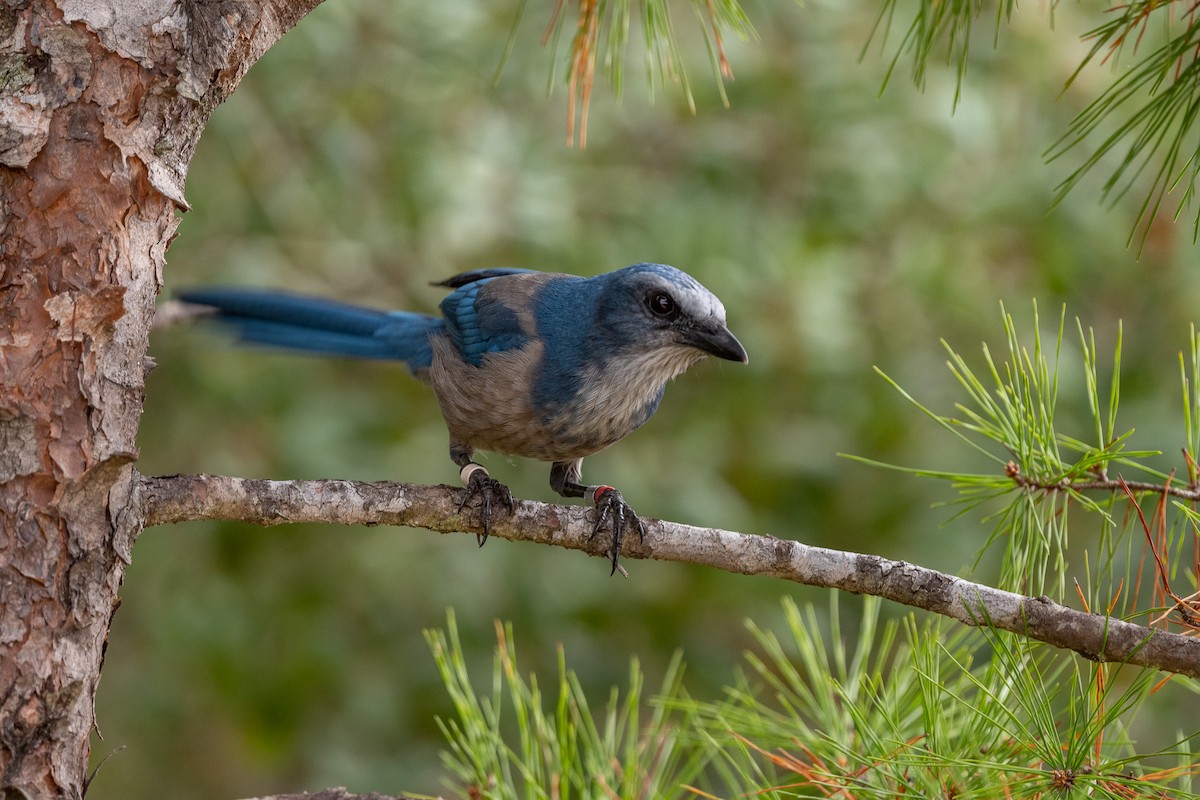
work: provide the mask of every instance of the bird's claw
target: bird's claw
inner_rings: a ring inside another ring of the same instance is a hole
[[[625,531],[631,529],[636,531],[640,541],[645,541],[645,525],[623,498],[619,491],[611,487],[601,486],[593,490],[593,499],[596,507],[597,517],[591,535],[592,540],[606,524],[611,523],[613,539],[611,554],[612,562],[611,576],[619,569],[619,557]]]
[[[480,512],[483,530],[482,534],[477,534],[477,541],[481,548],[486,542],[489,535],[493,508],[497,501],[511,513],[514,509],[514,500],[511,492],[507,486],[490,476],[485,468],[473,462],[464,467],[460,475],[466,488],[457,510],[458,514],[476,496],[480,497]]]

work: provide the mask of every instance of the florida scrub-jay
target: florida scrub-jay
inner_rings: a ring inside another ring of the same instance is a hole
[[[451,456],[467,489],[459,508],[478,497],[485,542],[495,506],[514,507],[511,492],[471,458],[477,449],[551,462],[550,487],[564,497],[589,497],[597,508],[593,535],[609,524],[613,534],[611,557],[615,572],[625,529],[645,536],[642,523],[612,486],[582,484],[582,459],[611,445],[642,425],[656,411],[667,382],[706,355],[746,363],[746,350],[728,328],[722,302],[692,277],[671,266],[644,263],[589,278],[516,269],[485,269],[465,272],[438,284],[452,290],[440,305],[441,316],[363,308],[326,300],[274,292],[228,288],[196,289],[178,295],[183,302],[212,307],[219,322],[232,329],[242,342],[320,353],[404,361],[415,375],[432,386],[449,431]]]

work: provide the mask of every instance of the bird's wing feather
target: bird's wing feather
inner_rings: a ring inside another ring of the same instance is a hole
[[[440,304],[450,338],[465,360],[475,366],[481,366],[485,355],[522,347],[537,333],[532,318],[530,298],[552,275],[529,270],[504,269],[500,270],[478,270],[457,276],[441,284],[458,286]]]
[[[483,268],[460,273],[441,281],[433,283],[432,285],[456,289],[471,283],[492,278],[508,275],[533,273],[537,271],[521,268]]]
[[[271,291],[229,287],[189,289],[176,295],[183,302],[210,307],[216,311],[214,319],[235,333],[241,342],[302,351],[367,358],[405,361],[415,374],[429,368],[433,357],[429,337],[444,327],[442,319],[410,312],[387,312],[324,299]]]

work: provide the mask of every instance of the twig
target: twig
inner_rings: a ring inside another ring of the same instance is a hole
[[[1123,492],[1127,489],[1135,493],[1151,493],[1169,496],[1188,501],[1200,501],[1200,487],[1193,485],[1184,486],[1166,483],[1162,484],[1145,481],[1129,481],[1122,478],[1111,479],[1107,477],[1086,480],[1074,481],[1067,479],[1052,482],[1039,480],[1010,472],[1009,474],[1016,484],[1023,487],[1047,492],[1068,490],[1080,492],[1086,491]]]
[[[201,317],[212,317],[216,310],[207,307],[185,303],[177,300],[165,300],[156,305],[153,323],[153,329],[157,332],[176,325],[192,322]]]
[[[806,545],[800,542],[648,519],[644,544],[627,537],[624,556],[704,565],[739,574],[769,576],[804,584],[873,595],[954,618],[968,625],[986,624],[1076,652],[1095,661],[1125,662],[1200,678],[1200,640],[1066,607],[1045,597],[1035,598],[1004,591],[902,561]],[[476,513],[456,514],[460,489],[443,486],[422,486],[384,482],[370,483],[338,480],[272,481],[205,475],[140,477],[139,491],[146,526],[205,519],[231,519],[267,525],[295,522],[414,526],[440,532],[480,532]],[[600,556],[608,543],[602,535],[592,539],[588,508],[518,500],[513,513],[493,520],[490,533],[494,537],[551,544]]]

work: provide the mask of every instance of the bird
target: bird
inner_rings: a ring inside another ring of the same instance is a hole
[[[589,498],[596,512],[591,538],[607,527],[612,530],[611,563],[615,574],[625,531],[633,530],[644,541],[646,526],[613,486],[583,484],[582,460],[610,446],[643,425],[658,408],[667,383],[706,356],[747,364],[748,353],[727,325],[725,308],[717,297],[686,272],[666,264],[641,263],[590,277],[514,268],[487,268],[467,271],[433,284],[451,291],[440,303],[440,315],[381,310],[279,291],[228,287],[194,288],[176,294],[182,302],[200,307],[240,343],[317,354],[403,361],[414,376],[432,387],[449,433],[449,453],[465,488],[458,512],[476,499],[481,519],[480,547],[486,542],[498,507],[514,510],[512,492],[474,459],[477,449],[550,462],[550,487],[563,498]]]

